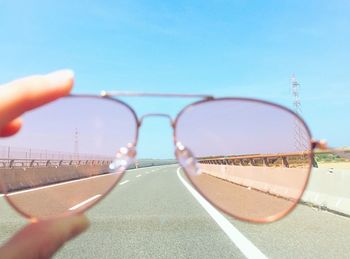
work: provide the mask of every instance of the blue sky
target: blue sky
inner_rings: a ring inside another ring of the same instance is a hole
[[[303,115],[316,139],[325,138],[334,146],[350,145],[350,124],[349,120],[350,102],[350,1],[247,1],[243,0],[231,1],[103,1],[55,1],[0,1],[0,83],[19,77],[36,73],[44,73],[65,67],[72,68],[76,74],[75,93],[97,93],[104,89],[196,93],[207,93],[219,96],[246,96],[266,99],[291,107],[290,77],[294,72],[301,85],[300,91]],[[145,156],[165,156],[173,152],[172,143],[161,139],[171,137],[171,130],[165,120],[149,119],[141,129],[139,153]],[[153,101],[130,100],[137,108],[138,114],[157,110],[168,111],[173,114],[180,109],[183,102]]]

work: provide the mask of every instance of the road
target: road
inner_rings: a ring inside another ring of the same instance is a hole
[[[269,258],[344,258],[350,256],[350,219],[342,216],[300,205],[287,217],[274,223],[261,225],[246,223],[224,216],[228,221],[229,225],[223,230],[208,212],[193,195],[180,179],[183,175],[176,165],[137,169],[128,171],[118,185],[107,197],[87,213],[92,223],[90,228],[87,232],[68,244],[57,254],[56,258],[204,258],[244,258],[252,252],[259,252]],[[27,222],[3,201],[1,197],[0,206],[0,241],[3,242]],[[226,230],[231,229],[230,233]]]

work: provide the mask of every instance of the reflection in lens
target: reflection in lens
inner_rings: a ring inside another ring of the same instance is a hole
[[[310,134],[302,121],[294,114],[280,107],[259,101],[240,99],[221,99],[213,101],[198,103],[186,109],[178,118],[176,128],[176,141],[191,151],[196,160],[200,173],[198,174],[191,172],[183,165],[187,172],[188,177],[195,186],[208,200],[227,213],[241,219],[257,222],[266,222],[278,219],[292,209],[298,201],[305,187],[308,178],[311,162],[311,147]]]
[[[23,118],[23,126],[20,132],[13,137],[0,141],[0,153],[1,157],[0,172],[3,188],[10,202],[21,212],[29,217],[42,218],[60,215],[69,212],[83,211],[96,202],[113,187],[120,178],[123,170],[127,167],[135,153],[133,145],[136,140],[137,124],[133,112],[126,106],[121,103],[106,99],[87,97],[66,97],[27,113]]]

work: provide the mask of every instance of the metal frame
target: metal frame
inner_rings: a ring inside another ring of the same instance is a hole
[[[311,141],[311,133],[307,125],[301,117],[290,109],[278,104],[258,99],[248,98],[232,97],[216,98],[212,95],[192,94],[156,93],[128,92],[110,91],[102,91],[100,95],[76,94],[69,95],[62,98],[92,98],[115,102],[126,107],[128,109],[135,120],[135,129],[134,142],[130,144],[134,147],[136,147],[138,142],[139,130],[145,117],[160,116],[168,118],[171,122],[171,126],[173,129],[173,138],[175,146],[177,142],[177,125],[183,114],[185,114],[187,110],[195,106],[199,106],[209,102],[236,101],[259,103],[275,107],[277,109],[281,109],[295,117],[305,128],[310,140],[309,146],[310,150],[306,154],[312,162],[313,154],[313,150],[316,148],[324,149],[328,147],[324,141]],[[170,115],[162,113],[153,113],[145,114],[139,118],[133,108],[123,101],[115,97],[152,97],[175,98],[197,98],[202,99],[184,107],[176,116],[174,120]],[[294,205],[287,210],[268,218],[260,219],[255,219],[243,218],[238,215],[234,215],[217,205],[199,189],[191,179],[190,174],[185,168],[184,170],[189,179],[199,193],[216,207],[228,214],[233,216],[239,219],[256,223],[269,222],[276,220],[286,215],[295,207],[307,185],[308,179],[306,180],[299,198],[295,201]],[[32,216],[27,214],[19,208],[11,201],[6,194],[6,198],[13,207],[19,212],[27,217],[32,218]],[[122,177],[119,177],[102,196],[105,197],[116,185],[120,181]],[[102,199],[99,199],[95,202],[84,208],[84,211],[93,206],[98,201]],[[311,171],[312,164],[310,161],[308,170]],[[68,212],[65,214],[72,214]]]
[[[99,96],[106,97],[126,96],[129,97],[151,97],[180,98],[198,98],[210,100],[210,99],[214,99],[214,96],[210,95],[198,94],[188,94],[168,93],[150,93],[138,92],[118,91],[102,91]]]

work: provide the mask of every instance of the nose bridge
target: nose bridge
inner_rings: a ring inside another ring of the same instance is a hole
[[[180,164],[191,176],[195,176],[200,174],[201,172],[198,167],[197,160],[191,151],[191,150],[186,147],[181,143],[180,142],[176,143],[175,142],[175,135],[174,137],[175,131],[175,122],[172,117],[168,114],[164,113],[149,113],[142,115],[139,120],[139,127],[141,127],[143,122],[145,118],[152,117],[161,117],[166,118],[168,119],[173,130],[173,139],[175,146],[175,155]]]
[[[149,113],[142,115],[139,120],[139,125],[141,126],[145,118],[152,117],[160,117],[167,118],[169,121],[171,127],[174,128],[174,121],[172,117],[168,114],[164,113]]]

